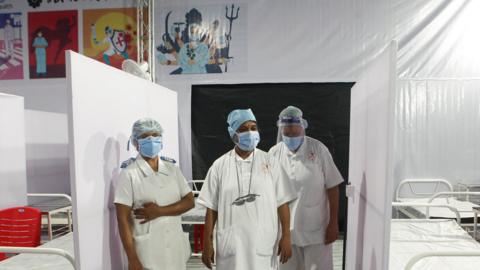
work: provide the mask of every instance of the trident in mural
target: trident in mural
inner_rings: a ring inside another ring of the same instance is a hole
[[[234,4],[232,4],[230,15],[227,13],[229,13],[229,9],[227,5],[226,8],[226,13],[225,15],[226,17],[229,21],[229,30],[228,34],[225,35],[227,44],[226,45],[226,57],[227,61],[225,63],[225,73],[227,72],[228,68],[228,61],[234,57],[230,57],[229,53],[231,38],[232,40],[231,32],[232,34],[232,27],[233,21],[237,19],[238,18],[238,14],[240,7],[237,7],[236,13],[234,16]]]

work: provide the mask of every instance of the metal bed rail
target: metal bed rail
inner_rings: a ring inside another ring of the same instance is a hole
[[[204,183],[204,180],[196,179],[194,180],[190,180],[189,183],[192,183],[192,192],[196,198],[200,194],[201,188],[199,185]],[[203,225],[206,223],[203,221],[183,221],[182,219],[182,224],[185,225]],[[191,257],[201,257],[202,255],[203,254],[199,253],[192,252]]]
[[[416,263],[421,260],[425,258],[432,257],[480,257],[480,251],[434,251],[430,252],[426,252],[418,254],[411,258],[407,263],[405,267],[405,270],[411,270]]]
[[[58,232],[58,236],[64,235],[72,231],[72,213],[71,209],[72,205],[72,199],[70,195],[59,193],[27,193],[27,197],[50,198],[64,198],[69,202],[69,206],[59,206],[59,208],[54,210],[47,213],[47,220],[48,224],[47,225],[49,240],[53,240],[53,233]],[[52,215],[60,212],[65,212],[67,215],[67,226],[59,229],[53,230],[52,225]]]
[[[480,189],[480,184],[467,184],[459,182],[458,184],[457,182],[457,186],[460,187],[464,188],[466,192],[471,192],[476,189],[476,190]],[[465,199],[466,201],[470,201],[470,195],[466,195]],[[464,191],[462,190],[457,190],[460,191]]]
[[[14,247],[0,246],[0,252],[5,253],[16,253],[14,254],[22,253],[37,254],[56,255],[60,256],[68,260],[73,267],[74,270],[75,268],[75,261],[73,256],[68,252],[64,250],[56,248],[41,248],[39,247],[35,248],[23,247]]]
[[[199,184],[203,184],[205,180],[191,180],[190,183],[192,183],[193,188],[192,191],[194,195],[198,196],[200,194],[201,188],[197,185]]]
[[[451,195],[469,195],[480,196],[480,192],[460,192],[451,191],[447,192],[439,192],[434,194],[429,198],[428,202],[429,204],[432,203],[435,198],[444,197]],[[429,215],[429,208],[427,208],[426,214]],[[473,213],[473,208],[472,211]]]
[[[440,186],[444,186],[447,190],[452,192],[454,191],[453,187],[450,182],[444,179],[430,179],[427,178],[423,179],[406,179],[400,182],[395,192],[395,201],[400,201],[401,197],[400,196],[401,191],[403,187],[404,186],[408,185],[409,188],[411,193],[416,196],[421,197],[421,196],[426,197],[430,196],[437,193],[439,189]],[[412,184],[434,184],[434,188],[433,192],[417,192],[413,186]]]
[[[27,193],[27,197],[45,197],[56,198],[66,198],[70,203],[71,204],[72,202],[72,197],[66,194],[56,193]]]
[[[393,202],[391,207],[426,207],[428,213],[429,208],[433,207],[438,208],[446,208],[452,211],[456,216],[456,220],[459,225],[461,224],[461,217],[459,212],[456,208],[449,205],[434,204],[428,203],[415,203],[397,202]],[[430,217],[428,214],[426,217],[428,220]]]

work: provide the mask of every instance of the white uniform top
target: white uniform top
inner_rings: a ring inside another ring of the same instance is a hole
[[[279,169],[274,169],[268,159],[268,154],[261,150],[255,149],[253,154],[244,160],[236,154],[234,150],[230,151],[215,161],[209,170],[197,202],[206,207],[218,212],[216,241],[217,240],[217,270],[262,270],[275,269],[277,265],[276,255],[274,251],[279,234],[277,207],[296,199],[296,192],[284,174]],[[239,197],[239,185],[241,196],[247,195],[250,181],[250,171],[252,171],[251,193],[261,195],[253,202],[246,202],[242,206],[232,205],[235,199]],[[239,183],[237,180],[237,168]]]
[[[292,244],[299,246],[304,246],[324,243],[325,231],[329,221],[329,204],[326,190],[335,187],[344,181],[336,166],[327,147],[318,140],[305,136],[304,141],[296,153],[292,153],[282,141],[268,151],[271,158],[280,162],[281,166],[287,171],[289,178],[293,183],[298,193],[298,200],[290,204],[291,214],[291,222]]]
[[[160,206],[166,206],[178,202],[186,195],[191,192],[186,180],[179,168],[171,162],[164,161],[159,158],[158,167],[158,172],[154,172],[150,166],[141,156],[137,156],[136,161],[132,162],[129,166],[122,170],[116,190],[114,203],[130,206],[134,209],[142,207],[144,203],[153,202]],[[140,224],[140,220],[134,219],[133,232],[136,250],[144,269],[155,270],[178,270],[186,269],[186,262],[190,255],[190,245],[182,229],[180,216],[167,216],[160,217],[144,224]]]

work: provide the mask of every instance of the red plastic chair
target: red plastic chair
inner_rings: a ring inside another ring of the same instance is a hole
[[[0,246],[25,247],[36,247],[40,245],[41,231],[41,212],[39,209],[28,207],[17,207],[0,210]],[[5,254],[0,253],[0,261],[6,258]]]

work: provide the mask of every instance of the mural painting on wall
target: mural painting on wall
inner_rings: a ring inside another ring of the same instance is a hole
[[[23,53],[22,30],[22,18],[21,13],[0,13],[0,80],[15,79],[23,79]]]
[[[107,9],[85,10],[83,14],[83,54],[112,66],[120,68],[123,61],[130,58],[136,61],[137,55],[137,34],[136,9],[132,8],[125,8],[121,9]]]
[[[243,71],[246,66],[246,6],[236,5],[209,5],[194,7],[160,8],[156,10],[156,46],[155,50],[159,75],[166,74],[176,75],[181,74],[193,74],[222,73]]]
[[[77,11],[53,11],[28,13],[29,53],[29,73],[31,79],[46,78],[60,78],[65,77],[65,51],[68,50],[78,51],[78,34]]]

